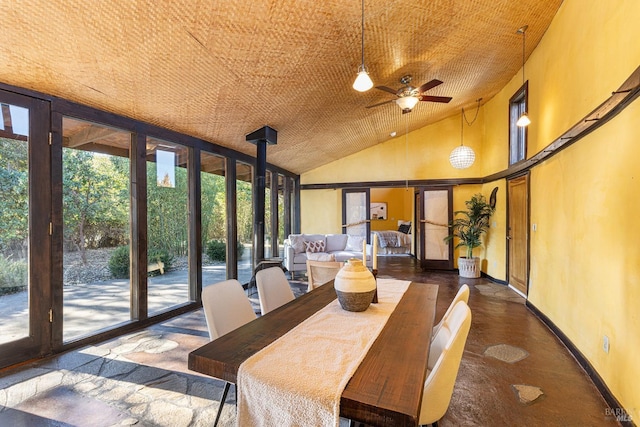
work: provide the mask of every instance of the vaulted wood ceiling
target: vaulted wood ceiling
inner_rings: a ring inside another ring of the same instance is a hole
[[[522,38],[515,30],[528,24],[526,56],[534,49],[563,1],[559,0],[365,0],[365,63],[375,84],[399,89],[399,78],[411,73],[414,87],[435,78],[445,82],[428,93],[454,97],[448,105],[422,102],[406,116],[394,102],[370,109],[364,107],[394,98],[392,94],[374,89],[360,94],[351,87],[361,60],[361,2],[357,0],[261,0],[209,1],[204,0],[122,1],[42,0],[33,2],[7,1],[1,3],[0,81],[46,93],[185,133],[252,155],[256,146],[244,141],[246,134],[267,124],[278,130],[278,145],[268,147],[268,161],[298,174],[387,140],[393,130],[403,135],[407,123],[411,131],[459,112],[460,108],[473,106],[478,98],[486,102],[522,68]]]

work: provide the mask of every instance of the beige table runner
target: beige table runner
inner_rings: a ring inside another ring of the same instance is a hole
[[[365,356],[411,282],[392,279],[378,279],[379,303],[371,305],[365,312],[355,313],[343,310],[335,300],[280,338],[244,362],[238,370],[238,425],[242,427],[270,426],[274,427],[295,426],[338,426],[340,397],[347,383]]]

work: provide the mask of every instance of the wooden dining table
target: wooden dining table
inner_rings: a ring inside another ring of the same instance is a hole
[[[438,285],[412,282],[400,300],[383,328],[343,391],[340,401],[340,416],[351,420],[365,423],[372,426],[418,426],[424,383],[426,378],[428,355],[434,321]],[[267,314],[191,352],[188,359],[188,366],[191,370],[233,383],[237,383],[238,370],[243,362],[285,334],[337,298],[333,284],[329,282]]]

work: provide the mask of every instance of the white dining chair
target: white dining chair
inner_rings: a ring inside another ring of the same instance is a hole
[[[335,261],[320,261],[306,260],[307,269],[308,287],[307,292],[308,292],[334,279],[343,265],[343,263]]]
[[[264,315],[273,310],[295,299],[293,292],[283,271],[280,267],[272,267],[256,272],[256,284],[259,297],[261,312]]]
[[[207,326],[211,341],[255,319],[256,315],[240,283],[234,279],[213,284],[203,287],[202,294],[202,302]],[[226,381],[215,420],[214,426],[217,426],[231,383]]]
[[[428,372],[423,393],[419,422],[422,427],[430,423],[433,427],[437,427],[437,421],[441,419],[447,411],[452,395],[461,360],[471,324],[471,311],[465,301],[458,301],[448,317],[444,321],[439,330],[437,335],[431,343],[430,350]],[[432,363],[432,355],[435,359]]]
[[[434,326],[432,334],[432,340],[436,335],[444,321],[450,314],[453,308],[457,302],[462,301],[468,304],[468,302],[470,291],[468,284],[463,284],[459,289],[457,293],[453,299],[439,323]]]

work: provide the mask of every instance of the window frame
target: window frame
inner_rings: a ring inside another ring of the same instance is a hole
[[[528,111],[528,80],[513,94],[509,101],[509,135],[508,158],[508,167],[520,162],[526,160],[527,156],[528,142],[528,127],[517,127],[516,122],[522,113]]]

